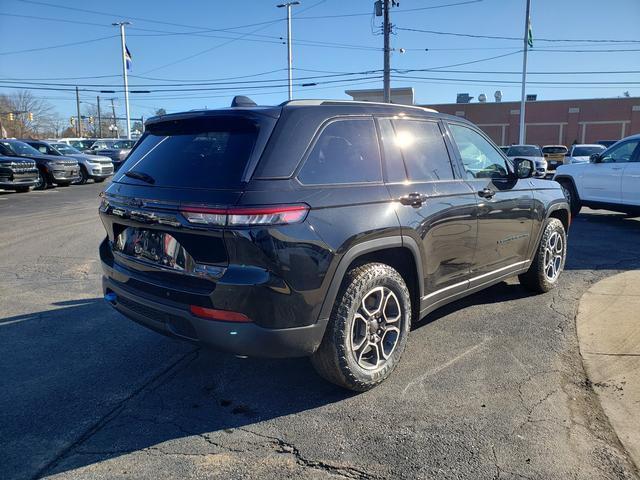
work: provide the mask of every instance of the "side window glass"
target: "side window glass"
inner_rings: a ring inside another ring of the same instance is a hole
[[[395,142],[402,152],[407,172],[408,178],[413,181],[425,181],[450,180],[454,179],[452,167],[443,137],[438,124],[434,122],[415,120],[394,120],[395,134]]]
[[[632,140],[625,143],[614,148],[606,153],[601,159],[601,163],[626,163],[631,161],[634,151],[637,147],[640,141],[636,140]]]
[[[401,151],[396,140],[395,131],[390,119],[380,119],[379,124],[384,155],[384,159],[386,170],[386,180],[391,183],[404,182],[407,180],[407,176],[403,160]]]
[[[377,137],[373,119],[364,119],[335,120],[327,125],[321,133],[298,175],[299,180],[304,184],[310,185],[329,184],[368,183],[382,181],[380,156]]]
[[[481,135],[472,129],[461,125],[453,124],[449,124],[454,140],[458,148],[468,178],[507,178],[509,170],[505,159],[492,144]]]

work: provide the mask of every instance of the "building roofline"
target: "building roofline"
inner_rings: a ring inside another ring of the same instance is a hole
[[[565,102],[586,102],[608,100],[619,100],[640,101],[640,97],[604,97],[600,98],[570,99],[537,100],[533,101],[527,101],[526,104],[528,105],[540,103]],[[450,103],[438,103],[424,104],[426,108],[431,108],[428,106],[458,106],[462,107],[468,105],[498,105],[503,104],[520,105],[520,101],[503,101],[499,102],[486,102],[464,103],[458,103],[454,102]]]

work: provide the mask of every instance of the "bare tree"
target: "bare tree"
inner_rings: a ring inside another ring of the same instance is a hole
[[[46,136],[51,130],[51,126],[57,116],[52,105],[48,102],[35,96],[28,90],[22,90],[10,95],[0,95],[0,111],[3,115],[3,126],[7,133],[7,136],[14,137],[37,137]],[[9,113],[13,113],[13,120],[9,120]]]

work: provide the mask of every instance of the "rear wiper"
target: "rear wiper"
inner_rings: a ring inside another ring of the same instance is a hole
[[[155,182],[154,178],[151,176],[143,172],[131,171],[127,171],[124,175],[128,177],[140,180],[150,184],[154,184]]]

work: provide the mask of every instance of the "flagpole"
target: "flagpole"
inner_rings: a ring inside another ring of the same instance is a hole
[[[525,126],[526,92],[527,61],[527,57],[529,44],[530,20],[530,8],[531,0],[526,0],[526,12],[525,17],[524,38],[523,62],[522,77],[522,87],[521,94],[520,113],[519,136],[519,144],[525,144]]]
[[[126,133],[127,139],[131,139],[130,122],[129,96],[128,83],[127,65],[126,56],[126,51],[125,26],[130,24],[130,22],[119,22],[111,24],[120,27],[121,44],[122,56],[123,70],[124,88],[125,99],[126,121]]]

